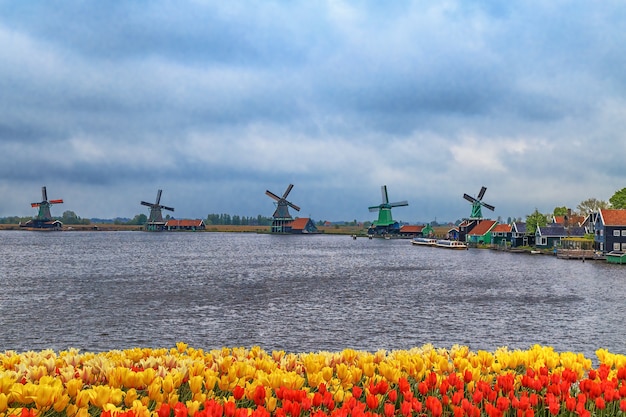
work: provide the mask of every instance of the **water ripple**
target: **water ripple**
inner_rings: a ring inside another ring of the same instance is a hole
[[[462,343],[473,349],[493,350],[501,346],[525,349],[536,343],[550,345],[559,351],[572,350],[593,357],[596,349],[602,347],[617,353],[626,353],[623,335],[626,329],[626,268],[599,262],[566,261],[547,256],[528,256],[483,250],[453,251],[414,247],[405,240],[356,239],[340,236],[286,236],[216,233],[67,232],[42,233],[18,231],[0,232],[0,325],[3,329],[0,350],[81,349],[95,351],[143,346],[150,347],[172,346],[180,340],[200,349],[259,345],[267,350],[278,349],[298,352],[352,348],[373,351],[380,349],[405,349],[429,343],[442,348]]]

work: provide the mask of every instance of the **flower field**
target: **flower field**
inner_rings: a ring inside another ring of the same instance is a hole
[[[178,342],[175,348],[118,350],[99,353],[80,352],[76,350],[15,353],[11,350],[0,354],[0,416],[97,417],[267,417],[301,417],[482,416],[626,416],[626,356],[597,350],[598,364],[595,368],[590,359],[572,352],[557,353],[551,347],[537,346],[521,351],[502,348],[494,352],[472,351],[462,345],[440,350],[428,345],[409,350],[368,352],[347,349],[340,352],[288,353],[281,351],[267,352],[258,347],[202,351]]]

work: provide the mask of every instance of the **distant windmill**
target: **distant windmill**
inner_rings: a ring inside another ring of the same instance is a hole
[[[53,220],[50,210],[51,205],[64,203],[62,199],[48,200],[46,187],[42,186],[42,201],[33,203],[30,204],[32,208],[38,207],[38,214],[36,218],[32,219],[21,225],[23,227],[33,228],[58,229],[62,228],[62,223],[58,220]]]
[[[273,233],[282,233],[285,231],[284,226],[292,221],[293,221],[288,209],[290,207],[299,212],[301,208],[287,200],[287,198],[293,187],[293,184],[289,184],[286,190],[281,197],[278,196],[268,190],[264,193],[276,201],[276,209],[273,215],[272,225],[271,229]]]
[[[484,207],[494,212],[495,207],[482,201],[487,188],[482,185],[481,189],[476,198],[473,197],[467,194],[463,194],[463,198],[472,203],[472,209],[470,219],[483,219],[481,207]]]
[[[46,222],[52,220],[52,216],[50,210],[50,206],[54,204],[62,204],[64,200],[60,199],[52,200],[48,201],[47,194],[46,186],[42,186],[42,202],[31,203],[31,207],[39,207],[38,215],[37,220]]]
[[[374,222],[369,231],[378,234],[395,233],[399,232],[399,226],[398,222],[394,221],[392,217],[391,210],[394,207],[408,206],[408,202],[406,200],[389,204],[389,200],[387,190],[387,186],[383,185],[381,188],[382,196],[382,203],[376,206],[372,206],[368,208],[370,212],[378,211],[378,220]]]
[[[150,214],[146,226],[148,230],[162,230],[165,224],[163,219],[161,210],[174,211],[174,208],[163,205],[160,204],[161,194],[162,196],[162,191],[160,188],[157,193],[156,199],[155,203],[149,203],[141,200],[141,205],[150,207]]]

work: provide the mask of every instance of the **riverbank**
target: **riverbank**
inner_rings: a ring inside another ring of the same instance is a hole
[[[143,231],[142,225],[125,225],[109,223],[95,223],[87,225],[64,225],[62,231]],[[242,225],[207,225],[205,230],[199,232],[221,232],[244,233],[270,233],[270,226]],[[366,236],[366,230],[361,227],[355,226],[318,226],[319,233],[330,234],[340,234]],[[28,230],[21,227],[17,224],[0,224],[0,230]]]

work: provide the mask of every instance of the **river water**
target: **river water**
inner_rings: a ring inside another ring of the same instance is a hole
[[[57,232],[1,231],[0,236],[0,351],[78,348],[85,351],[99,351],[137,347],[171,347],[180,341],[201,349],[257,345],[269,351],[304,352],[350,348],[367,351],[405,349],[429,343],[446,349],[456,344],[492,351],[505,345],[512,349],[527,349],[535,344],[552,346],[555,350],[581,352],[593,360],[598,347],[626,355],[626,266],[608,264],[604,262],[564,260],[547,255],[514,254],[475,249],[459,251],[413,246],[408,240],[356,239],[334,235],[290,236],[237,233]]]

